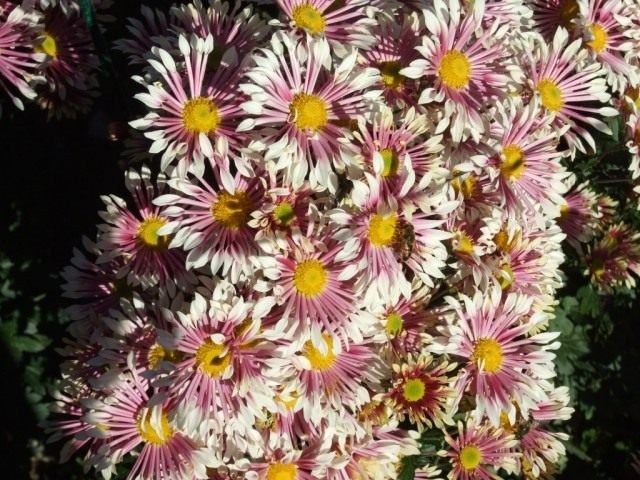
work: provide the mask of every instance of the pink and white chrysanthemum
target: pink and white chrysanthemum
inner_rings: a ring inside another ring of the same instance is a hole
[[[495,429],[487,424],[479,424],[469,419],[465,425],[458,421],[458,433],[455,438],[445,432],[445,439],[451,449],[438,452],[440,456],[448,457],[453,467],[448,476],[449,480],[487,480],[497,478],[502,478],[494,474],[496,470],[501,468],[512,474],[517,468],[515,448],[517,441],[512,435],[506,435],[502,429]]]
[[[431,135],[428,139],[424,138],[429,126],[426,117],[417,113],[412,107],[403,114],[397,125],[392,112],[389,108],[383,108],[371,116],[371,121],[367,123],[363,117],[358,119],[358,130],[351,132],[348,149],[345,160],[347,170],[351,179],[361,179],[364,172],[376,177],[378,189],[377,195],[387,202],[393,197],[401,200],[411,192],[415,197],[417,190],[423,190],[426,185],[416,185],[429,173],[434,171],[438,165],[437,154],[442,148],[442,135]]]
[[[180,352],[182,359],[176,363],[175,372],[165,378],[159,379],[157,385],[168,388],[169,393],[188,409],[194,404],[198,409],[202,418],[211,417],[217,419],[219,411],[227,419],[238,417],[249,426],[254,424],[253,416],[264,407],[272,411],[276,409],[270,384],[263,374],[264,364],[271,354],[273,347],[268,338],[268,332],[260,332],[262,319],[273,306],[273,299],[267,296],[255,304],[236,297],[228,298],[227,294],[220,295],[214,291],[214,299],[209,303],[198,293],[191,304],[189,314],[178,314],[174,327],[176,350]]]
[[[0,88],[6,92],[16,107],[20,109],[24,108],[22,101],[16,94],[15,90],[28,99],[34,99],[37,95],[29,84],[37,69],[46,56],[42,53],[34,52],[34,44],[37,43],[38,31],[31,23],[30,18],[22,8],[11,4],[6,9],[0,17]]]
[[[365,0],[346,0],[337,4],[331,0],[276,0],[279,7],[287,18],[290,28],[304,35],[311,40],[328,41],[333,50],[343,51],[345,45],[363,49],[369,48],[374,40],[369,32],[372,25],[376,23],[371,17],[370,13],[372,2]]]
[[[621,0],[579,0],[578,3],[580,10],[578,26],[582,31],[585,38],[585,42],[592,56],[607,69],[607,80],[615,92],[622,93],[628,85],[637,86],[640,79],[636,68],[629,63],[626,58],[631,55],[640,33],[640,20],[629,14],[627,2]]]
[[[456,392],[450,387],[452,381],[450,377],[451,371],[457,366],[444,361],[432,366],[434,359],[431,355],[421,355],[415,360],[409,358],[408,362],[401,365],[394,364],[393,368],[395,373],[390,388],[384,395],[401,422],[406,418],[421,431],[434,425],[438,428],[445,428],[444,424],[452,425],[451,410]]]
[[[259,178],[248,179],[238,174],[234,177],[217,176],[219,188],[215,188],[204,178],[194,180],[177,178],[170,179],[169,184],[175,193],[163,195],[154,200],[154,204],[167,207],[162,212],[171,221],[161,227],[160,234],[173,236],[169,247],[181,247],[189,253],[186,257],[187,268],[198,268],[209,263],[212,274],[221,271],[223,275],[230,275],[231,281],[235,282],[243,275],[248,275],[253,272],[249,258],[258,252],[254,238],[256,230],[249,226],[252,212],[260,207],[264,193]]]
[[[135,210],[130,210],[125,201],[114,195],[102,197],[107,209],[99,214],[106,223],[100,225],[97,246],[104,251],[97,259],[98,265],[110,262],[119,257],[125,258],[128,271],[127,277],[132,284],[152,285],[159,283],[173,291],[177,287],[186,290],[195,283],[195,275],[185,269],[185,254],[176,248],[168,248],[172,238],[158,231],[170,220],[160,212],[160,208],[153,205],[152,201],[158,191],[162,191],[164,187],[164,178],[160,174],[156,181],[158,188],[153,186],[150,170],[144,166],[140,172],[129,170],[125,178],[126,185],[134,200]]]
[[[558,29],[563,28],[572,33],[577,29],[576,23],[580,14],[580,7],[577,0],[530,0],[530,6],[533,12],[533,21],[537,31],[548,41],[552,41]]]
[[[306,46],[285,35],[273,35],[270,49],[261,49],[253,58],[256,65],[246,74],[251,83],[241,84],[241,89],[252,99],[243,104],[243,109],[254,117],[242,121],[238,129],[244,131],[259,128],[266,150],[264,158],[270,171],[285,169],[293,186],[301,185],[311,167],[310,183],[328,186],[331,169],[341,165],[342,146],[338,139],[344,135],[344,125],[367,110],[367,101],[376,99],[381,92],[373,90],[363,91],[376,83],[379,77],[376,69],[356,67],[357,51],[352,51],[339,64],[333,65],[331,55],[317,44]]]
[[[441,133],[448,125],[454,143],[470,136],[476,140],[485,129],[484,122],[480,114],[489,100],[504,97],[506,93],[507,78],[500,63],[502,45],[497,44],[488,46],[493,31],[487,30],[480,34],[476,34],[483,12],[480,2],[473,12],[462,17],[462,12],[458,0],[434,0],[433,9],[423,9],[428,34],[422,37],[422,45],[416,48],[423,58],[413,61],[409,67],[402,69],[399,73],[410,78],[424,78],[430,84],[422,92],[418,101],[422,104],[437,102],[444,102],[443,116],[436,131]]]
[[[565,457],[566,449],[562,442],[568,440],[570,436],[565,433],[551,431],[540,425],[535,425],[520,439],[520,447],[522,451],[522,456],[520,460],[522,473],[533,478],[538,478],[551,467],[556,466],[559,462],[561,457]]]
[[[559,138],[562,131],[558,132],[550,127],[553,118],[542,114],[537,101],[534,100],[526,106],[513,102],[498,106],[498,120],[491,127],[491,134],[497,140],[494,149],[498,152],[487,161],[492,168],[490,175],[495,183],[495,188],[501,195],[507,215],[517,215],[522,211],[535,215],[540,208],[549,215],[557,214],[558,208],[562,201],[562,195],[566,189],[562,181],[566,174],[559,162],[564,153],[557,150]]]
[[[563,28],[559,28],[556,33],[550,46],[540,37],[527,51],[528,60],[524,67],[529,87],[539,97],[540,103],[546,110],[554,115],[553,126],[560,130],[567,124],[571,128],[562,136],[567,142],[573,155],[576,149],[586,153],[582,139],[595,151],[595,141],[584,125],[588,125],[606,134],[611,134],[610,128],[599,118],[619,115],[618,111],[611,107],[601,105],[608,102],[610,96],[606,88],[605,71],[599,63],[593,63],[581,69],[577,67],[586,59],[587,51],[581,48],[582,44],[580,38],[568,44],[568,32]],[[589,106],[584,103],[591,103],[596,106]]]
[[[86,415],[86,420],[94,425],[93,435],[104,440],[107,449],[101,451],[92,461],[97,470],[102,470],[120,462],[124,456],[142,446],[138,456],[127,477],[128,480],[136,479],[149,480],[161,478],[172,479],[180,479],[192,475],[194,471],[204,470],[197,460],[197,443],[178,428],[176,420],[176,411],[170,403],[160,397],[150,398],[147,393],[149,386],[147,381],[135,375],[127,375],[122,377],[105,398],[94,402],[95,410]]]
[[[640,179],[640,108],[633,108],[626,124],[627,128],[627,141],[626,145],[631,157],[629,168],[632,180]]]
[[[240,93],[237,88],[240,70],[238,57],[233,49],[227,50],[219,61],[221,66],[212,73],[207,73],[207,63],[214,49],[213,36],[208,36],[205,40],[192,35],[190,43],[182,34],[178,41],[181,58],[175,60],[167,50],[159,48],[153,50],[157,58],[149,58],[148,62],[160,77],[159,84],[145,82],[140,76],[136,79],[147,88],[147,92],[134,96],[152,110],[146,116],[129,123],[132,127],[146,131],[145,136],[154,141],[148,150],[152,153],[162,153],[160,168],[164,172],[177,157],[177,173],[184,178],[188,170],[201,178],[205,167],[204,158],[209,159],[213,167],[229,171],[229,153],[238,163],[241,157],[236,154],[245,136],[235,131],[242,113],[238,100]]]
[[[122,258],[120,257],[106,263],[99,264],[95,261],[103,252],[91,241],[87,237],[83,237],[82,242],[85,250],[90,254],[91,259],[82,251],[74,248],[71,264],[65,267],[61,273],[61,277],[66,281],[62,285],[63,297],[73,299],[74,304],[64,310],[72,320],[80,320],[94,314],[98,316],[105,314],[112,308],[117,308],[121,299],[133,297],[134,288],[126,278],[128,271]]]
[[[46,54],[47,58],[40,71],[47,82],[37,88],[38,102],[42,108],[47,110],[50,117],[55,116],[59,118],[65,116],[73,118],[79,113],[85,113],[92,106],[93,98],[98,95],[96,74],[99,64],[92,38],[79,9],[69,9],[65,12],[58,5],[44,11],[44,32],[35,48],[39,52]]]
[[[259,480],[313,480],[324,476],[328,463],[331,461],[335,454],[316,442],[313,442],[302,450],[288,449],[275,449],[266,453],[266,458],[262,461],[256,461],[252,462],[244,478]]]
[[[268,31],[264,22],[253,10],[252,6],[245,6],[241,8],[241,4],[234,2],[229,3],[219,0],[208,0],[206,5],[200,0],[196,0],[191,3],[172,6],[171,12],[178,30],[183,30],[186,35],[194,34],[203,39],[211,35],[214,41],[213,58],[219,60],[227,50],[233,48],[239,57],[247,55],[262,41]]]
[[[464,306],[450,296],[449,302],[456,313],[457,321],[450,328],[449,348],[440,349],[434,344],[431,348],[435,351],[449,351],[455,356],[466,359],[467,364],[462,373],[458,385],[460,395],[469,387],[476,400],[475,416],[479,421],[486,414],[494,425],[499,425],[501,411],[512,412],[516,402],[524,416],[538,402],[546,399],[546,394],[540,385],[542,381],[554,377],[553,362],[554,354],[547,350],[559,347],[558,343],[548,343],[560,334],[555,332],[546,332],[528,336],[531,330],[547,321],[546,315],[541,313],[531,313],[532,299],[519,294],[509,294],[503,300],[502,289],[494,286],[487,292],[476,291],[473,299],[462,295]]]
[[[324,342],[321,332],[326,331],[335,337],[340,336],[345,341],[349,338],[356,338],[361,334],[350,318],[356,307],[357,292],[354,278],[358,272],[358,268],[350,259],[354,252],[347,250],[344,243],[332,239],[332,232],[321,231],[305,241],[313,244],[295,248],[286,255],[281,255],[274,258],[262,258],[265,276],[272,281],[274,294],[278,300],[279,307],[274,311],[274,321],[284,321],[290,330],[300,332],[311,327],[311,335],[314,345],[319,346]]]
[[[370,400],[368,390],[364,385],[374,388],[378,385],[382,376],[382,365],[378,356],[369,346],[353,342],[349,345],[337,340],[327,333],[321,333],[320,345],[316,345],[308,332],[294,342],[281,349],[282,362],[271,362],[271,367],[280,371],[283,378],[297,378],[298,380],[304,417],[315,425],[319,425],[324,416],[323,411],[328,403],[333,410],[342,411],[347,408],[354,412],[362,405]]]
[[[588,182],[585,182],[572,189],[564,196],[563,202],[560,206],[560,216],[557,220],[558,224],[567,237],[567,240],[577,251],[582,252],[581,244],[589,242],[594,236],[598,228],[599,216],[596,206],[597,196],[590,188]],[[570,182],[575,182],[575,176]]]
[[[382,89],[384,98],[388,106],[392,108],[398,106],[403,107],[416,106],[418,97],[419,83],[400,74],[400,70],[409,66],[412,61],[418,58],[418,54],[415,48],[419,41],[419,26],[417,14],[410,14],[401,24],[396,18],[392,19],[385,17],[380,18],[377,26],[372,31],[374,42],[371,48],[361,52],[362,58],[361,62],[368,67],[376,68],[380,71],[381,79],[377,87]]]

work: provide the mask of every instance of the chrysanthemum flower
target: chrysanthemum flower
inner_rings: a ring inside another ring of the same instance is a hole
[[[44,31],[35,48],[38,52],[46,54],[47,58],[41,69],[41,74],[46,78],[46,83],[37,89],[39,105],[48,111],[49,116],[74,118],[78,114],[87,112],[93,103],[93,97],[97,96],[97,85],[96,72],[99,65],[92,38],[79,9],[68,9],[65,13],[60,6],[56,6],[44,11]]]
[[[640,79],[636,68],[625,59],[633,49],[640,32],[640,19],[636,18],[629,14],[626,2],[619,0],[579,0],[578,4],[580,9],[579,25],[585,37],[585,42],[592,56],[606,68],[608,82],[615,92],[623,92],[627,85],[637,86]]]
[[[166,171],[169,164],[178,158],[177,173],[183,178],[189,170],[201,178],[205,169],[204,158],[208,158],[213,167],[229,170],[228,153],[232,153],[236,162],[240,161],[237,151],[244,136],[236,133],[237,122],[243,111],[239,108],[237,84],[239,77],[239,60],[233,49],[227,50],[220,60],[221,67],[211,74],[207,73],[207,63],[214,49],[213,36],[204,39],[193,36],[190,43],[185,36],[181,35],[178,42],[181,55],[179,66],[166,50],[158,48],[153,50],[158,59],[150,58],[148,62],[161,78],[159,85],[138,80],[146,86],[148,92],[134,96],[152,110],[146,116],[129,123],[135,128],[146,131],[145,136],[154,141],[149,150],[152,154],[162,152],[161,170]]]
[[[273,452],[267,452],[268,460],[252,462],[246,475],[245,478],[254,478],[257,480],[314,480],[323,476],[327,466],[335,454],[322,448],[322,444],[312,443],[302,450],[286,450],[278,449]]]
[[[146,66],[147,62],[146,58],[150,56],[152,47],[157,46],[168,50],[172,47],[171,42],[167,36],[169,29],[169,23],[165,13],[157,9],[152,9],[145,5],[141,5],[140,12],[143,19],[131,18],[126,19],[128,23],[127,29],[132,38],[127,38],[119,39],[114,42],[115,49],[120,51],[127,55],[129,64],[134,65]]]
[[[435,171],[438,166],[437,153],[442,150],[442,135],[432,135],[425,139],[429,125],[425,116],[416,113],[415,109],[411,108],[399,119],[397,124],[391,109],[383,108],[378,112],[372,115],[369,123],[363,118],[358,118],[358,130],[351,132],[345,162],[350,178],[354,180],[361,178],[364,172],[376,177],[377,192],[372,192],[388,203],[392,197],[401,200],[406,196],[418,196],[419,191],[425,190],[427,185],[420,184],[424,176]]]
[[[273,348],[266,333],[260,332],[261,321],[273,304],[272,299],[265,297],[255,305],[240,298],[217,298],[214,292],[214,301],[208,302],[198,294],[190,307],[189,315],[179,314],[174,326],[176,348],[181,354],[182,359],[177,362],[175,371],[167,377],[157,381],[158,385],[167,386],[170,392],[187,408],[196,405],[201,418],[219,418],[216,412],[222,412],[224,417],[229,419],[241,413],[243,417],[241,421],[250,426],[254,423],[253,416],[264,407],[272,411],[276,409],[271,388],[263,374],[264,365]]]
[[[552,41],[558,29],[563,28],[572,33],[577,28],[576,23],[580,15],[580,8],[578,0],[530,0],[531,9],[533,10],[533,20],[537,31],[548,41]]]
[[[190,268],[197,268],[209,264],[213,275],[220,271],[225,275],[230,275],[231,281],[236,282],[242,274],[248,275],[253,271],[248,258],[258,251],[254,238],[256,230],[249,226],[252,212],[260,207],[263,196],[262,185],[257,178],[249,179],[238,174],[234,177],[218,177],[217,185],[224,185],[216,189],[203,178],[192,180],[173,178],[168,182],[176,193],[163,195],[154,200],[155,205],[168,206],[163,212],[171,221],[162,225],[161,235],[173,235],[169,244],[172,248],[180,246],[187,252],[186,265]]]
[[[465,137],[470,136],[477,139],[484,130],[484,123],[480,114],[488,100],[505,96],[507,79],[499,62],[502,54],[500,45],[487,46],[492,32],[488,30],[477,36],[475,32],[483,13],[479,2],[475,10],[461,18],[461,10],[458,0],[451,0],[445,4],[443,0],[435,0],[432,9],[423,9],[428,34],[422,37],[422,45],[416,48],[423,58],[413,61],[409,67],[400,70],[400,74],[413,78],[426,78],[434,86],[427,86],[420,95],[419,103],[444,102],[444,116],[436,131],[441,132],[449,125],[453,142],[459,142]]]
[[[450,458],[453,469],[449,474],[448,478],[452,480],[460,479],[465,480],[500,478],[495,475],[495,470],[502,468],[509,472],[515,471],[516,465],[514,447],[518,444],[512,435],[507,435],[500,429],[495,429],[486,424],[478,424],[470,420],[464,425],[458,421],[458,436],[454,438],[445,432],[445,439],[450,446],[450,450],[438,452],[441,455]]]
[[[42,53],[35,52],[33,48],[38,36],[38,30],[34,27],[26,13],[21,7],[12,4],[5,7],[0,18],[0,86],[9,96],[17,108],[24,109],[23,104],[20,98],[15,94],[15,89],[27,99],[34,99],[36,94],[29,84],[37,69],[46,56]]]
[[[612,134],[609,128],[599,117],[619,115],[617,110],[607,106],[596,106],[608,101],[610,96],[606,89],[605,71],[599,63],[593,63],[582,69],[577,68],[587,56],[587,51],[581,48],[581,40],[578,39],[568,44],[568,33],[563,27],[556,32],[550,47],[540,38],[528,53],[529,59],[525,66],[529,86],[539,98],[540,104],[549,112],[555,115],[554,126],[559,129],[568,124],[571,129],[563,134],[574,155],[576,149],[586,153],[581,138],[595,151],[595,143],[590,133],[581,125],[586,124],[607,134]],[[588,106],[588,102],[593,102],[594,106]]]
[[[487,162],[494,168],[490,174],[503,198],[505,211],[510,215],[517,215],[522,208],[529,214],[536,214],[540,207],[550,215],[556,213],[562,201],[561,196],[566,188],[562,180],[568,174],[563,171],[559,161],[563,154],[557,150],[559,135],[562,131],[558,132],[549,128],[552,118],[548,117],[543,119],[536,100],[526,106],[513,102],[502,105],[498,108],[499,120],[492,125],[491,132],[497,141],[495,147],[498,153]]]
[[[158,231],[170,221],[152,202],[156,192],[151,179],[150,169],[143,167],[140,172],[129,170],[126,176],[126,185],[134,200],[136,210],[130,210],[125,201],[113,195],[102,197],[107,209],[99,214],[106,223],[99,225],[99,235],[97,246],[104,251],[97,259],[98,264],[108,263],[119,257],[126,259],[126,266],[129,271],[127,277],[131,283],[149,285],[159,283],[171,290],[178,288],[187,289],[195,283],[195,275],[185,269],[185,256],[182,251],[169,247],[172,238]],[[157,179],[158,190],[163,191],[164,179],[161,174]]]
[[[160,478],[183,478],[192,474],[197,465],[195,453],[197,445],[191,438],[180,431],[173,418],[175,411],[169,402],[150,399],[147,393],[149,384],[137,375],[123,376],[107,397],[96,403],[95,410],[87,415],[87,420],[94,425],[93,434],[98,438],[103,438],[108,449],[102,452],[93,460],[97,470],[103,470],[113,464],[119,463],[124,455],[142,445],[139,455],[127,478],[139,478],[149,480]]]
[[[349,122],[367,109],[365,101],[373,99],[379,95],[379,91],[362,92],[377,81],[378,75],[376,69],[356,67],[357,52],[353,51],[337,65],[333,65],[328,52],[323,50],[317,45],[305,46],[284,35],[275,35],[271,41],[271,49],[261,49],[259,54],[254,55],[255,66],[246,75],[253,83],[242,84],[241,89],[251,97],[251,101],[244,103],[243,108],[255,117],[246,119],[239,125],[239,130],[250,130],[256,127],[264,127],[265,161],[274,163],[275,170],[286,169],[293,186],[301,185],[307,174],[309,167],[313,167],[310,179],[312,184],[328,185],[330,172],[335,164],[341,165],[341,145],[337,140],[344,135],[341,123]]]
[[[589,242],[596,233],[599,215],[596,209],[596,194],[590,188],[588,182],[584,182],[576,187],[571,189],[564,197],[563,201],[560,206],[560,216],[557,220],[558,224],[562,230],[567,236],[567,241],[577,250],[581,252],[582,250],[581,244]],[[572,181],[575,181],[575,176]]]
[[[350,316],[355,310],[356,292],[353,280],[359,269],[349,258],[354,253],[345,249],[345,244],[331,239],[331,232],[321,232],[314,235],[313,240],[315,244],[303,249],[298,246],[286,256],[278,256],[273,259],[261,259],[265,264],[265,274],[274,284],[273,291],[280,306],[274,313],[276,319],[285,319],[292,330],[300,331],[310,326],[314,345],[320,346],[323,341],[321,331],[329,332],[333,336],[340,336],[347,340],[353,333]]]
[[[561,457],[566,454],[566,450],[562,442],[569,439],[569,435],[559,432],[553,432],[548,430],[542,426],[535,425],[523,436],[520,442],[520,447],[522,451],[522,457],[520,460],[522,472],[526,477],[535,478],[539,478],[543,473],[548,471],[553,472],[553,467],[559,463]]]
[[[634,108],[631,113],[626,124],[627,128],[627,138],[628,140],[626,144],[628,150],[631,155],[631,161],[629,167],[632,180],[640,178],[640,108]]]
[[[80,249],[74,249],[71,265],[65,267],[61,274],[65,282],[62,286],[63,296],[74,300],[75,304],[65,309],[71,319],[76,320],[87,318],[92,314],[99,315],[106,314],[111,308],[117,308],[121,299],[131,299],[134,293],[134,286],[130,284],[126,276],[128,271],[122,258],[117,258],[107,263],[97,264],[96,260],[103,252],[85,236],[82,241],[86,251],[91,255],[92,259],[87,257]]]
[[[191,3],[172,6],[171,13],[177,25],[173,26],[178,30],[183,30],[187,34],[194,34],[204,39],[211,35],[214,42],[214,48],[211,59],[216,66],[227,50],[233,48],[240,59],[250,53],[263,39],[267,33],[266,25],[258,15],[254,14],[252,6],[241,7],[239,3],[231,2],[232,8],[226,1],[216,0],[208,0],[206,7],[201,0],[196,0]]]
[[[637,284],[633,274],[640,276],[640,234],[624,223],[620,222],[609,227],[602,238],[593,245],[588,248],[585,259],[588,270],[584,272],[589,274],[593,283],[606,292],[610,292],[615,288],[623,286],[631,289]]]
[[[389,107],[405,107],[417,105],[419,83],[399,73],[404,68],[409,67],[410,63],[419,56],[414,47],[418,44],[420,31],[417,14],[411,14],[401,23],[394,18],[381,17],[372,34],[374,41],[370,49],[361,52],[363,63],[369,67],[376,68],[380,71],[381,79],[377,87],[382,89],[385,100]]]
[[[457,366],[444,361],[432,366],[434,360],[431,355],[422,355],[415,361],[410,360],[402,365],[394,364],[393,368],[395,373],[392,385],[389,391],[385,393],[385,397],[390,403],[392,409],[401,421],[406,418],[421,431],[434,425],[438,428],[445,428],[444,424],[453,424],[450,411],[455,393],[451,386],[450,372]]]
[[[547,350],[559,347],[558,343],[549,344],[559,333],[547,332],[526,336],[537,324],[546,322],[546,315],[539,313],[531,313],[532,299],[518,294],[510,294],[502,301],[502,289],[493,286],[487,293],[476,292],[472,299],[463,295],[464,307],[452,298],[448,298],[457,315],[458,323],[451,326],[450,350],[454,355],[467,359],[467,365],[460,379],[461,392],[469,386],[476,399],[475,417],[480,419],[486,414],[494,425],[499,425],[501,411],[511,412],[516,402],[524,416],[539,401],[547,399],[539,380],[551,378],[555,375],[552,361],[555,355]],[[435,352],[440,350],[435,344],[432,348]]]
[[[294,29],[313,40],[327,40],[333,49],[339,49],[345,45],[353,46],[362,49],[368,49],[374,41],[369,32],[370,27],[376,22],[367,14],[372,2],[365,0],[346,0],[338,4],[330,0],[277,0],[278,5],[288,19],[290,28]]]

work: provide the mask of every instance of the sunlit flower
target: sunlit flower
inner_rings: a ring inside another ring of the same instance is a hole
[[[366,111],[366,100],[376,98],[380,91],[362,92],[378,80],[377,70],[371,68],[361,69],[355,66],[357,51],[353,51],[341,62],[333,65],[329,53],[318,46],[305,46],[284,35],[275,35],[271,41],[271,49],[262,49],[253,57],[256,64],[246,75],[253,83],[242,84],[242,90],[251,96],[251,101],[244,103],[243,108],[255,117],[246,119],[240,125],[239,130],[250,130],[259,127],[264,134],[266,146],[265,161],[274,162],[273,169],[285,169],[294,186],[301,185],[311,167],[311,186],[317,183],[326,186],[329,181],[329,175],[335,165],[341,165],[340,157],[342,149],[338,139],[343,136],[343,125]]]

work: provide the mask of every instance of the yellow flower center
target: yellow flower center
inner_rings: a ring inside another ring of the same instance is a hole
[[[324,292],[328,282],[328,275],[326,270],[322,263],[315,259],[310,259],[298,263],[294,271],[294,275],[293,280],[294,286],[298,292],[307,297],[315,297]]]
[[[482,455],[480,449],[473,445],[467,445],[460,451],[459,456],[460,463],[464,470],[473,470],[481,464],[482,460]]]
[[[49,34],[50,33],[45,32],[44,37],[40,44],[34,48],[38,53],[44,53],[49,56],[53,58],[57,58],[58,54],[58,50],[57,43],[54,37]]]
[[[220,377],[231,363],[231,353],[226,349],[224,345],[215,343],[210,340],[206,340],[196,351],[196,362],[200,370],[207,375],[214,378]]]
[[[458,231],[454,237],[456,241],[454,248],[455,252],[459,254],[468,255],[472,255],[474,252],[474,244],[473,240],[466,232],[462,231]]]
[[[503,352],[501,346],[496,340],[488,338],[483,338],[476,341],[471,357],[472,360],[478,364],[483,364],[483,371],[490,373],[494,373],[501,368],[503,361]]]
[[[424,382],[420,378],[415,378],[405,382],[403,388],[403,396],[406,401],[411,402],[416,402],[422,399],[425,395],[426,390]]]
[[[333,340],[328,334],[323,334],[322,336],[327,348],[327,353],[323,354],[320,350],[316,348],[310,340],[306,341],[304,345],[303,354],[309,361],[313,369],[316,370],[323,371],[329,369],[334,363],[336,359],[336,356],[333,351]]]
[[[598,54],[605,50],[607,46],[608,38],[608,34],[606,30],[602,25],[598,24],[592,24],[589,28],[593,37],[591,41],[587,42],[587,45],[593,49]]]
[[[290,225],[295,218],[295,213],[293,207],[289,202],[283,202],[275,207],[273,214],[278,223],[286,226]]]
[[[577,17],[579,13],[579,9],[578,5],[577,0],[561,0],[558,9],[559,24],[569,30],[571,30],[576,27],[573,21]]]
[[[551,111],[557,111],[561,110],[564,104],[564,98],[561,90],[555,82],[550,79],[543,79],[537,84],[537,89],[541,97],[541,101],[544,107]]]
[[[402,68],[399,62],[393,61],[389,61],[385,62],[381,62],[378,66],[381,74],[383,84],[386,88],[395,89],[400,89],[404,84],[405,77],[399,73]]]
[[[179,362],[182,358],[182,353],[177,350],[168,350],[156,343],[150,349],[147,355],[147,359],[150,369],[156,368],[158,364],[162,361],[168,361],[174,363]]]
[[[388,177],[396,175],[398,170],[399,164],[399,160],[397,152],[392,149],[385,148],[379,151],[383,161],[383,170],[381,174],[382,177]]]
[[[277,395],[275,396],[275,400],[277,401],[285,407],[288,411],[292,411],[296,406],[298,401],[299,395],[296,391],[293,392],[289,394],[290,398],[287,400],[283,399],[281,396]]]
[[[496,272],[496,276],[502,289],[502,290],[506,290],[510,288],[514,281],[514,276],[513,271],[508,263],[504,263],[500,268],[501,271]]]
[[[514,144],[509,144],[503,148],[502,155],[503,158],[500,167],[501,172],[503,176],[509,179],[519,179],[525,170],[525,158],[522,149],[518,146]]]
[[[137,420],[137,429],[138,433],[144,442],[161,446],[167,443],[173,435],[173,430],[169,424],[167,413],[162,412],[159,425],[152,425],[151,422],[152,411],[148,409],[145,409],[146,413],[141,413]]]
[[[404,323],[403,319],[397,312],[392,312],[387,316],[386,321],[385,330],[390,337],[393,338],[397,336],[398,334],[402,332]]]
[[[293,464],[281,463],[277,462],[272,464],[268,467],[266,476],[267,480],[296,480],[298,477],[297,473],[298,469],[297,465]]]
[[[293,117],[293,120],[297,128],[301,130],[311,130],[316,131],[324,127],[328,122],[328,117],[327,104],[319,95],[301,93],[295,95],[290,105],[290,112]]]
[[[202,97],[198,97],[190,100],[185,105],[182,113],[183,125],[187,131],[193,133],[210,133],[215,132],[220,123],[220,115],[217,107],[211,99]]]
[[[238,229],[247,224],[253,207],[249,196],[246,191],[237,191],[233,194],[226,192],[221,192],[211,207],[211,212],[214,219],[222,224],[226,227],[232,229]]]
[[[369,219],[368,238],[371,244],[375,247],[381,248],[390,246],[395,240],[397,221],[397,215],[393,214],[386,216],[375,214]]]
[[[474,175],[469,175],[463,180],[461,182],[459,178],[454,178],[452,181],[452,187],[456,193],[462,192],[464,199],[468,200],[472,198],[475,192],[477,181]]]
[[[501,229],[494,237],[493,240],[496,246],[500,251],[505,252],[509,252],[513,249],[519,238],[519,233],[513,236],[510,241],[509,235],[505,229]]]
[[[165,250],[168,246],[170,240],[168,235],[158,235],[157,231],[166,224],[166,220],[159,217],[149,217],[140,224],[137,234],[137,239],[145,246],[154,249]]]
[[[297,27],[301,28],[312,34],[319,34],[324,32],[326,27],[326,22],[321,12],[316,8],[308,3],[304,3],[294,8],[292,12],[292,17]]]
[[[457,50],[450,50],[443,57],[438,68],[438,73],[441,80],[447,87],[458,90],[467,86],[471,78],[472,70],[472,66],[466,55]]]

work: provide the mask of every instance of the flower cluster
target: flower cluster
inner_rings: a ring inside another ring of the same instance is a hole
[[[85,463],[108,478],[126,456],[134,457],[128,479],[242,478],[268,480],[396,479],[404,471],[403,457],[421,454],[416,478],[483,479],[511,475],[542,479],[559,463],[567,436],[550,425],[571,416],[567,388],[553,384],[558,332],[548,331],[564,256],[560,243],[566,238],[577,247],[593,239],[612,206],[583,184],[572,190],[575,180],[565,167],[576,154],[594,148],[594,131],[611,133],[609,121],[626,107],[633,174],[638,177],[639,107],[632,96],[639,82],[640,11],[632,0],[425,2],[278,0],[271,20],[249,7],[233,7],[218,0],[196,1],[162,12],[143,7],[142,20],[130,19],[131,37],[116,44],[134,68],[144,113],[129,124],[143,133],[132,148],[134,157],[148,160],[126,171],[129,200],[106,195],[96,240],[86,239],[63,274],[65,296],[74,300],[56,416],[48,423],[54,437],[66,440],[63,456],[83,455]],[[640,274],[638,235],[623,224],[610,227],[601,243],[585,252],[597,282],[629,283],[630,273]],[[13,76],[1,74],[26,92],[37,54],[27,48]],[[62,61],[62,41],[49,29],[40,49]]]

